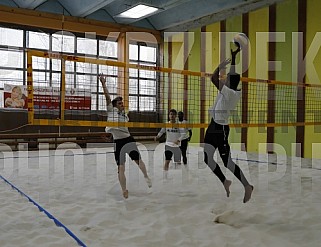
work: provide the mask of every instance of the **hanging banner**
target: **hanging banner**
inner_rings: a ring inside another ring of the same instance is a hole
[[[53,87],[34,87],[33,93],[34,101],[34,109],[60,109],[60,89]],[[67,88],[65,92],[65,110],[91,110],[91,94],[90,90],[84,89],[71,88]],[[27,87],[25,86],[5,84],[4,87],[4,107],[9,108],[27,108]]]

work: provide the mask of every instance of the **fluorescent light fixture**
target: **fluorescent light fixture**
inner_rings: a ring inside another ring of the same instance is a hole
[[[143,4],[140,4],[127,10],[123,12],[118,15],[117,16],[117,17],[130,18],[137,19],[135,18],[140,18],[144,16],[146,16],[159,10],[155,7],[151,7]]]

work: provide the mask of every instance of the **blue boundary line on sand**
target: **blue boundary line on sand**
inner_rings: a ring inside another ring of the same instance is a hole
[[[56,157],[64,157],[79,156],[83,156],[97,154],[112,154],[115,152],[113,151],[109,151],[105,152],[99,152],[101,153],[96,152],[80,154],[75,154],[59,155],[46,155],[38,156],[34,156],[22,157],[25,158],[29,159],[38,158],[43,158],[55,156]],[[11,159],[17,159],[21,157],[17,156],[13,156],[11,157],[0,157],[0,160]],[[147,151],[149,151],[148,149]]]
[[[79,246],[86,247],[87,247],[75,234],[64,225],[57,219],[55,217],[42,207],[30,197],[23,192],[10,182],[2,176],[0,174],[0,178],[3,180],[22,195],[25,197],[37,207],[38,207],[39,211],[45,213],[49,219],[53,220],[56,225],[56,226],[64,228],[64,229],[67,233],[69,235],[77,242]]]
[[[233,158],[233,157],[231,158],[237,160],[242,161],[246,161],[256,163],[266,163],[276,165],[285,165],[280,163],[274,162],[263,161],[257,160],[245,159],[237,158]]]
[[[246,161],[256,163],[266,163],[274,165],[286,165],[288,164],[284,164],[275,162],[262,161],[256,160],[249,160],[245,159],[235,158],[232,157],[233,159],[241,161]],[[321,168],[317,168],[311,167],[311,169],[317,170],[321,170]]]
[[[79,154],[73,154],[55,155],[58,156],[70,157],[73,156],[83,156],[97,154],[112,154],[115,152],[111,151],[106,151],[108,152],[95,152]],[[231,158],[237,160],[242,161],[246,161],[256,163],[267,163],[275,165],[283,165],[283,164],[275,162],[261,161],[259,160],[243,159],[235,157],[233,157]],[[51,157],[51,155],[45,155],[41,156],[33,156],[23,157],[29,159],[36,158],[40,158]],[[21,158],[18,156],[14,156],[12,157],[0,157],[0,160],[9,159],[14,159]],[[156,151],[154,150],[141,150],[141,152],[150,151]]]

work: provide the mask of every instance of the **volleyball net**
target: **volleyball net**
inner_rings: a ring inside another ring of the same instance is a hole
[[[218,92],[209,79],[212,74],[152,66],[145,64],[128,64],[117,61],[92,58],[29,50],[27,54],[27,94],[28,123],[32,125],[79,126],[93,126],[97,127],[114,126],[123,126],[139,128],[159,128],[168,126],[167,117],[170,109],[182,110],[189,122],[184,127],[197,128],[206,128],[210,119],[208,109],[213,105]],[[231,115],[231,127],[266,127],[289,126],[321,125],[321,89],[320,85],[254,79],[241,77],[242,96],[241,101]],[[107,86],[112,99],[118,96],[122,96],[126,110],[130,113],[131,122],[125,123],[108,122],[106,111],[106,102],[98,76],[101,73],[107,76]]]

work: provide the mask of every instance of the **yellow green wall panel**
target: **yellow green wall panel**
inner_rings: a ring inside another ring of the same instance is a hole
[[[189,76],[188,87],[190,92],[196,92],[193,94],[188,95],[189,121],[196,123],[200,121],[200,79],[201,78],[197,77]],[[191,47],[188,62],[188,70],[193,71],[200,71],[200,66],[201,36],[201,30],[199,29],[190,31],[195,35],[189,35],[189,46]],[[192,142],[199,142],[200,138],[200,130],[199,128],[193,130]]]
[[[172,36],[172,68],[175,69],[179,70],[183,70],[184,66],[184,33],[182,32],[180,33],[176,33],[178,34]],[[183,89],[184,81],[181,75],[173,73],[172,75],[171,73],[172,82],[172,86],[171,90],[172,94],[171,101],[171,108],[176,110],[179,111],[183,109],[183,96],[184,92]]]
[[[275,76],[276,81],[290,81],[295,83],[297,79],[297,43],[292,44],[292,34],[298,31],[298,0],[286,0],[276,4],[276,31],[285,35],[285,42],[276,42],[275,61],[281,62],[282,66],[280,71],[276,71]],[[269,29],[269,6],[249,13],[249,37],[251,44],[250,63],[248,73],[248,78],[268,79],[268,65],[269,53],[267,40]],[[306,47],[306,53],[311,49],[307,59],[306,82],[320,84],[321,72],[321,41],[315,39],[321,32],[320,17],[321,1],[315,0],[307,0]],[[259,117],[258,111],[263,112],[268,110],[267,86],[262,83],[250,83],[248,103],[249,123],[266,123],[266,117]],[[211,73],[219,63],[220,59],[219,38],[220,22],[206,26],[206,33],[205,61],[206,71]],[[276,86],[277,94],[275,109],[277,124],[281,112],[285,110],[291,119],[296,119],[296,91],[283,86]],[[188,83],[190,93],[188,97],[189,121],[194,122],[199,122],[200,98],[199,90],[200,88],[199,81],[191,76]],[[287,127],[274,127],[274,142],[284,147],[287,155],[293,155],[291,145],[296,142],[296,127],[289,126]],[[189,56],[189,63],[188,70],[195,71],[200,71],[201,51],[201,31],[198,29],[189,31],[193,33],[193,38],[189,38],[191,48]],[[316,154],[315,147],[321,144],[321,126],[306,126],[305,130],[304,157],[312,157]],[[259,152],[259,143],[266,143],[267,137],[267,127],[249,127],[247,137],[247,152]],[[237,16],[226,20],[226,32],[242,32],[242,16]],[[173,67],[180,69],[184,67],[183,56],[178,52],[183,48],[178,44],[173,44]],[[208,77],[205,84],[209,89],[206,93],[206,111],[213,103],[218,92],[211,84]],[[306,117],[311,120],[311,109],[309,101],[315,103],[321,103],[319,97],[315,97],[315,91],[306,91]],[[240,142],[240,133],[237,129],[231,128],[230,143]],[[199,141],[199,130],[194,128],[193,141]],[[279,103],[278,98],[287,96],[287,105]],[[177,105],[183,105],[182,99],[174,99]],[[205,122],[210,120],[207,111]],[[165,43],[165,50],[168,48]]]
[[[306,52],[312,55],[310,56],[307,57],[307,64],[306,83],[320,84],[321,72],[321,51],[320,46],[321,38],[317,32],[321,32],[321,25],[320,16],[321,2],[317,0],[307,0],[307,9],[306,46]],[[306,126],[305,129],[304,157],[308,157],[312,158],[312,148],[314,143],[321,143],[321,139],[320,126],[315,127],[313,126]],[[306,94],[306,116],[309,120],[309,115],[313,110],[311,103],[321,104],[321,101],[319,97],[314,97],[313,93],[309,90]],[[316,72],[315,74],[311,68],[315,67]]]
[[[267,66],[263,66],[265,63],[261,61],[266,55],[267,51],[267,44],[262,44],[257,42],[257,35],[261,38],[261,32],[268,32],[269,20],[269,8],[264,8],[253,12],[249,13],[249,39],[251,43],[250,65],[249,68],[248,77],[253,78],[267,79],[268,75],[268,70]],[[248,129],[248,141],[247,148],[248,152],[258,152],[259,147],[259,143],[266,143],[266,128],[258,128],[254,127]],[[252,112],[252,118],[259,119],[258,111],[253,106],[257,105],[261,102],[260,107],[260,111],[267,110],[267,102],[262,99],[265,95],[260,95],[260,91],[257,85],[249,85],[249,91],[254,92],[253,94],[249,95],[249,103],[248,101],[249,108],[248,110]],[[249,119],[250,124],[252,119]]]
[[[240,15],[227,19],[226,22],[226,31],[229,32],[242,32],[242,16]],[[241,129],[239,128],[231,128],[229,137],[229,141],[232,143],[234,143],[233,148],[239,150],[241,150]],[[236,61],[237,65],[237,73],[242,74],[242,69],[240,61],[240,59],[239,59]],[[238,112],[238,116],[241,120],[241,111]],[[241,109],[240,104],[241,106],[241,101],[239,104],[239,109]],[[230,53],[230,50],[227,51]],[[233,123],[232,119],[231,122],[232,123]]]
[[[181,32],[174,35],[172,37],[172,68],[176,69],[183,70],[184,66],[183,57],[184,59],[184,34],[185,33]]]
[[[219,63],[219,56],[220,52],[219,47],[219,41],[220,23],[218,22],[213,24],[206,26],[206,32],[208,33],[206,36],[206,53],[205,51],[206,57],[206,71],[210,73],[212,73]]]
[[[166,109],[168,109],[168,79],[167,75],[163,75],[163,79],[162,77],[161,82],[160,88],[161,86],[160,93],[160,94],[164,96],[160,97],[161,101],[160,104],[164,107],[164,111]],[[169,44],[168,40],[164,40],[164,61],[163,66],[166,67],[170,67],[169,62],[169,55],[171,51],[169,49]],[[167,119],[167,117],[166,116],[162,116],[163,120],[166,121]]]
[[[219,45],[220,22],[218,22],[207,26],[206,25],[205,43],[205,52],[204,50],[205,58],[205,72],[212,73],[219,64],[219,56],[220,52]],[[205,92],[203,93],[206,97],[206,102],[204,111],[205,117],[204,123],[210,123],[210,116],[208,112],[209,107],[213,105],[218,91],[212,83],[209,77],[206,77],[205,80],[205,86],[204,84]]]
[[[206,55],[205,62],[205,66],[206,72],[211,73],[213,72],[218,65],[220,60],[219,59],[220,54],[219,43],[220,24],[219,22],[207,26],[206,29],[207,34],[206,35],[206,46],[205,57]],[[206,107],[205,112],[206,110],[205,116],[206,116],[205,120],[208,124],[210,121],[210,117],[208,113],[208,108],[214,104],[216,96],[218,92],[218,91],[215,87],[210,80],[210,78],[207,78],[205,87],[206,89],[206,101],[207,99]]]
[[[281,81],[294,81],[292,75],[297,75],[297,69],[292,67],[292,63],[293,59],[297,59],[297,55],[291,51],[298,48],[292,46],[292,33],[298,31],[298,6],[297,1],[289,0],[276,5],[276,31],[285,35],[285,42],[276,42],[276,61],[280,61],[282,66],[280,71],[276,71],[276,80]],[[297,98],[295,88],[293,87],[276,86],[277,93],[275,115],[276,113],[276,119],[287,114],[292,118],[296,119],[296,104]],[[275,127],[275,131],[274,142],[283,146],[288,156],[294,155],[291,149],[291,144],[296,142],[296,128],[292,126],[288,126],[284,127]],[[288,97],[288,104],[284,104],[284,101],[280,101],[279,97]]]

